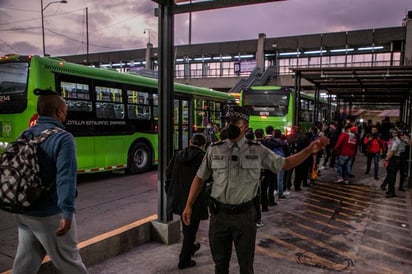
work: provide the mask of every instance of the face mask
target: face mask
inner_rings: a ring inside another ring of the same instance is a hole
[[[208,124],[206,128],[209,129],[212,127],[209,125]]]
[[[233,140],[234,139],[238,138],[240,136],[241,132],[240,128],[237,126],[232,124],[229,124],[228,128],[227,126],[227,132],[228,138]]]

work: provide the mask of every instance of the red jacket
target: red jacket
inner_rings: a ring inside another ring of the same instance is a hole
[[[340,155],[345,156],[354,157],[356,153],[357,147],[357,143],[358,141],[355,134],[351,133],[344,132],[339,135],[338,140],[334,148],[334,150],[339,152]]]

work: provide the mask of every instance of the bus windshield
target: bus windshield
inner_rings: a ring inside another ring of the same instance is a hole
[[[259,112],[267,112],[267,115],[274,116],[284,116],[288,113],[289,98],[289,94],[284,94],[286,93],[281,94],[276,91],[253,91],[249,92],[243,92],[242,105],[250,108],[252,112],[252,115],[263,115]]]
[[[25,98],[25,94],[27,83],[28,63],[4,63],[0,65],[0,113],[4,114],[15,113],[19,113],[25,110],[27,105],[27,101]]]

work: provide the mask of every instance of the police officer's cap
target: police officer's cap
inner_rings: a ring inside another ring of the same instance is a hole
[[[226,118],[229,120],[237,120],[242,119],[246,121],[247,122],[249,122],[249,119],[250,113],[248,109],[244,107],[236,106],[231,106],[225,117]]]

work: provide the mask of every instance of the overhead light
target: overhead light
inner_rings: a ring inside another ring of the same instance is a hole
[[[364,47],[358,48],[359,51],[363,51],[374,50],[379,50],[385,48],[382,46],[372,46],[370,47]]]
[[[298,51],[294,52],[285,52],[279,53],[279,56],[287,56],[300,55],[300,52]]]
[[[326,50],[316,50],[312,51],[305,51],[304,54],[317,54],[326,53]]]
[[[355,50],[352,48],[346,48],[348,49],[344,48],[346,49],[336,49],[330,50],[331,53],[335,53],[346,52],[351,52]]]
[[[237,55],[239,56],[234,56],[235,59],[241,59],[252,58],[255,56],[253,55]]]

